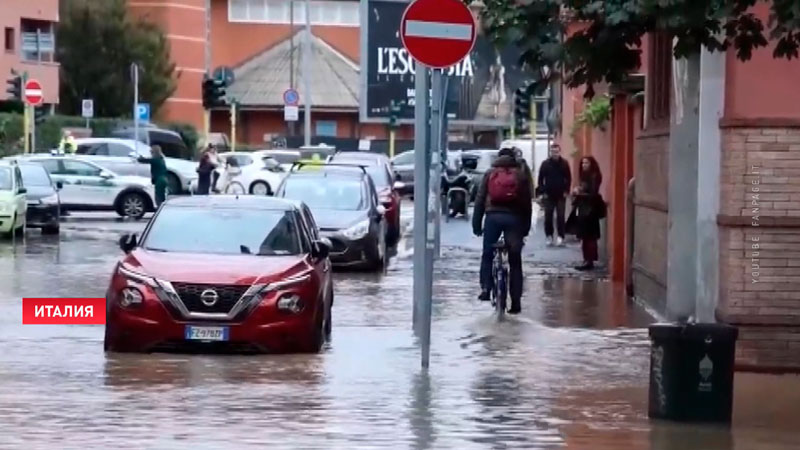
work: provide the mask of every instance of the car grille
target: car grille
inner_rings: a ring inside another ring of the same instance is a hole
[[[209,313],[218,313],[227,314],[247,290],[250,286],[229,285],[195,284],[174,282],[171,284],[186,307],[190,312]],[[210,289],[214,291],[218,294],[218,300],[214,305],[210,306],[205,305],[201,300],[201,293]]]
[[[337,238],[328,238],[331,242],[332,246],[331,252],[334,253],[342,253],[346,251],[347,249],[347,245],[341,240]]]

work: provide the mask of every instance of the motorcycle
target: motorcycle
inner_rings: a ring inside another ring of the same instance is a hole
[[[470,193],[472,185],[472,177],[468,172],[462,169],[459,173],[451,177],[445,172],[442,173],[442,190],[444,210],[446,220],[461,215],[464,219],[469,220],[469,213]]]

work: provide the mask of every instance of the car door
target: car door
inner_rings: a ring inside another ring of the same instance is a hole
[[[301,207],[301,216],[303,220],[303,226],[306,230],[306,232],[311,240],[312,245],[320,240],[319,229],[313,218],[313,215],[308,207],[303,203]],[[323,282],[319,284],[325,289],[322,293],[324,295],[331,291],[329,286],[332,284],[331,269],[332,266],[329,258],[325,258],[320,260],[318,259],[313,261],[316,272],[322,276]],[[332,300],[328,298],[327,301]]]
[[[19,167],[14,167],[15,189],[16,194],[14,199],[16,206],[18,224],[24,222],[26,216],[27,208],[26,194],[24,191],[25,188]]]
[[[101,167],[88,162],[70,159],[65,159],[61,161],[61,173],[69,181],[71,188],[68,193],[70,199],[67,203],[78,205],[82,205],[90,207],[111,206],[116,198],[117,188],[112,180],[113,176],[101,176],[104,171]],[[62,192],[66,190],[67,184]]]

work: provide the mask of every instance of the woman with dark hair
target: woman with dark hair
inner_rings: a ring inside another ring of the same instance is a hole
[[[606,205],[599,192],[602,181],[602,175],[597,161],[591,156],[586,156],[581,159],[579,171],[579,184],[575,189],[573,203],[576,213],[576,236],[582,241],[582,250],[584,261],[582,265],[576,267],[577,270],[590,270],[594,268],[594,264],[598,259],[598,241],[600,237],[600,219],[604,218],[606,213]]]

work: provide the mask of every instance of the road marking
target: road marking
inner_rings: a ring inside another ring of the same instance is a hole
[[[465,24],[460,24],[436,22],[408,20],[406,23],[406,37],[415,37],[441,39],[447,39],[468,41],[472,41],[473,26]]]

